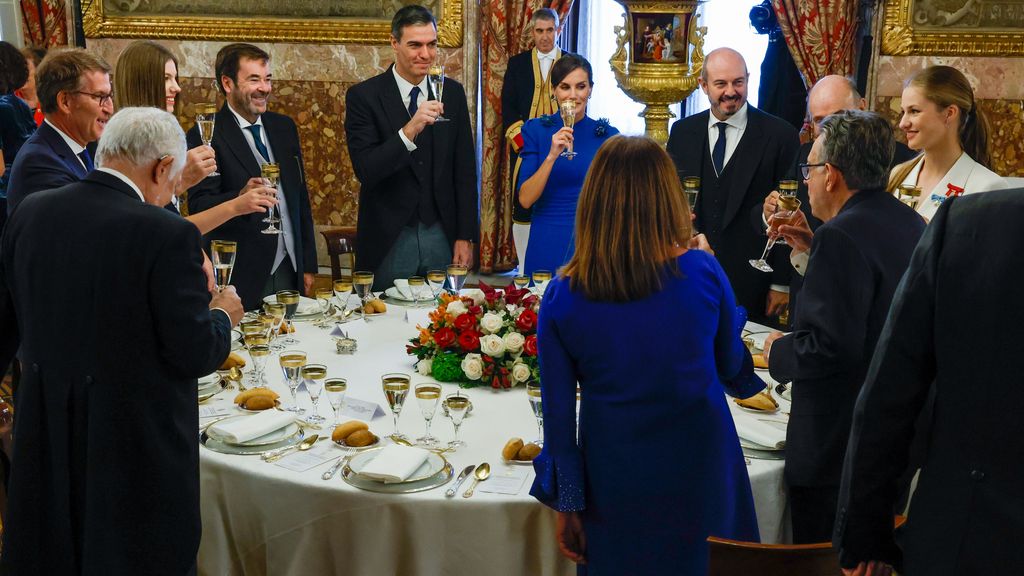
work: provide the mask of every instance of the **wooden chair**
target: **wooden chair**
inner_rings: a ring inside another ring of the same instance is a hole
[[[348,276],[355,270],[355,259],[354,250],[357,231],[356,227],[343,227],[322,230],[321,233],[325,240],[331,262],[332,280],[340,279],[343,275],[343,258],[348,260],[347,264]]]

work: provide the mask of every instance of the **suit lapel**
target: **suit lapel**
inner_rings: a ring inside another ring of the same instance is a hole
[[[253,177],[260,176],[260,166],[253,154],[249,145],[226,102],[217,115],[215,133],[214,137],[225,144],[222,148],[226,148],[246,170]]]
[[[394,134],[403,128],[410,119],[407,107],[403,104],[403,96],[397,86],[392,69],[394,65],[392,64],[385,73],[379,76],[380,84],[378,91],[382,108],[391,128],[390,134]],[[433,131],[427,126],[418,138],[417,146],[430,146],[433,142],[432,134],[426,134]],[[424,185],[424,176],[419,170],[413,169],[415,176],[420,183]]]
[[[726,167],[732,169],[732,178],[722,222],[722,229],[728,226],[737,213],[742,204],[751,182],[764,153],[764,134],[759,115],[752,106],[748,106],[748,119],[747,126],[739,143]]]
[[[84,178],[87,173],[81,162],[73,152],[58,131],[48,124],[45,121],[39,129],[41,136],[47,143],[57,156],[60,157],[66,168],[79,179]]]

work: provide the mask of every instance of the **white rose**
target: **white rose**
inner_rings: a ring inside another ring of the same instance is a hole
[[[424,358],[419,361],[416,366],[417,371],[420,375],[427,376],[431,375],[432,365],[432,358]]]
[[[514,382],[521,383],[528,381],[531,377],[531,371],[528,365],[521,363],[517,363],[512,366],[511,375]]]
[[[470,297],[473,301],[474,305],[480,306],[484,303],[486,299],[484,294],[482,290],[478,289],[465,289],[460,292],[460,297]]]
[[[492,312],[487,312],[481,319],[480,324],[482,331],[486,334],[494,334],[500,331],[504,324],[503,315]]]
[[[513,354],[519,353],[523,348],[525,341],[525,337],[521,334],[517,332],[509,332],[502,338],[507,351]]]
[[[505,352],[505,345],[503,339],[499,336],[492,334],[480,337],[480,347],[482,352],[494,358],[502,356]]]
[[[483,369],[483,363],[480,354],[474,353],[470,353],[461,361],[461,367],[467,378],[471,380],[478,380],[481,378]]]
[[[446,313],[456,316],[463,314],[468,312],[468,309],[462,301],[458,300],[449,302],[446,308]]]

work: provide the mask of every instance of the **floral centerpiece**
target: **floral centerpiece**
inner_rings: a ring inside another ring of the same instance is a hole
[[[487,385],[495,389],[506,389],[518,384],[539,380],[536,328],[539,298],[526,289],[520,289],[511,284],[502,290],[498,290],[481,281],[479,290],[466,292],[461,296],[442,294],[438,308],[429,314],[430,325],[417,327],[420,334],[407,345],[407,353],[417,357],[417,371],[443,382],[458,382],[464,387]]]

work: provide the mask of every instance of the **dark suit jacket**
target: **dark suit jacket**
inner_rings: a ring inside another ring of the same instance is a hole
[[[404,225],[408,224],[418,206],[420,178],[412,166],[413,158],[397,132],[410,120],[390,67],[386,72],[351,87],[347,92],[345,125],[348,148],[356,176],[360,180],[359,223],[356,244],[357,260],[361,269],[376,270],[393,245]],[[444,114],[451,121],[426,127],[415,141],[416,147],[430,146],[433,160],[430,172],[434,197],[440,221],[450,244],[457,240],[477,241],[479,234],[478,196],[475,154],[465,94],[461,84],[446,77],[443,94]]]
[[[295,124],[289,117],[266,111],[261,117],[271,150],[280,168],[280,179],[293,229],[297,286],[303,287],[302,273],[316,273],[318,269],[313,225],[300,144]],[[196,213],[237,197],[250,178],[260,177],[260,164],[252,152],[235,118],[225,104],[216,115],[214,135],[211,145],[215,150],[220,177],[208,177],[188,191],[188,205],[190,213]],[[231,280],[247,310],[261,307],[264,286],[270,276],[277,250],[278,236],[260,232],[269,225],[262,221],[267,214],[259,212],[235,217],[207,234],[204,239],[207,244],[214,239],[237,241],[239,245]],[[201,145],[198,127],[194,126],[187,134],[188,147]]]
[[[61,187],[78,181],[86,175],[86,170],[58,132],[45,121],[25,143],[20,150],[13,166],[8,184],[8,198],[7,213],[11,214],[18,205],[27,195],[40,191]]]
[[[763,200],[784,176],[793,162],[799,143],[797,131],[786,122],[748,105],[748,124],[725,170],[732,170],[732,184],[728,194],[720,236],[708,238],[732,285],[738,303],[746,308],[751,320],[765,322],[766,297],[771,284],[788,285],[791,268],[788,262],[788,249],[781,247],[774,248],[769,260],[775,272],[767,274],[750,267],[749,260],[758,258],[767,242],[759,210],[755,221],[752,215],[752,209],[763,204]],[[703,188],[708,180],[703,174],[705,155],[710,156],[708,148],[708,121],[710,110],[676,121],[672,128],[667,148],[682,176],[700,176]],[[695,225],[700,232],[708,231],[699,209]]]
[[[914,211],[880,189],[856,192],[833,219],[820,226],[814,235],[801,303],[792,333],[777,340],[771,347],[769,365],[771,376],[781,382],[793,381],[791,413],[787,436],[785,477],[791,486],[837,486],[856,396],[860,389],[897,285],[909,263],[912,252],[926,225]]]
[[[896,294],[856,408],[844,469],[835,540],[844,567],[865,560],[882,560],[899,565],[900,553],[893,540],[891,513],[898,477],[906,463],[915,419],[934,383],[936,394],[929,449],[901,540],[906,575],[1024,574],[1024,501],[1020,495],[1024,479],[1024,420],[1021,416],[1021,382],[1018,359],[1024,357],[1024,341],[1019,336],[1024,310],[1019,301],[1024,275],[1020,255],[1021,240],[1020,223],[1024,218],[1024,189],[1009,189],[949,199],[943,202],[924,234]]]
[[[194,565],[200,537],[196,378],[214,371],[230,351],[230,324],[224,312],[211,312],[196,226],[158,207],[144,204],[128,186],[112,175],[94,171],[79,183],[31,195],[12,216],[3,234],[0,288],[0,360],[8,361],[16,350],[25,369],[15,399],[14,457],[0,571],[6,574],[183,574]]]
[[[507,65],[502,92],[502,114],[503,130],[507,130],[512,124],[518,121],[525,121],[531,118],[530,113],[535,87],[533,69],[533,48],[510,57]],[[568,52],[562,51],[561,56],[567,56]]]

